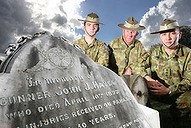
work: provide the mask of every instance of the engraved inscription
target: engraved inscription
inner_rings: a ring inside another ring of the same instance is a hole
[[[98,111],[104,107],[101,105],[97,105],[95,106],[91,106],[86,108],[80,109],[76,111],[74,111],[71,113],[72,117],[76,117],[86,114]]]
[[[94,118],[95,119],[90,119],[89,122],[93,125],[94,125],[104,122],[108,120],[116,117],[116,116],[111,113],[109,113],[109,114],[98,117]]]
[[[51,125],[62,122],[69,119],[69,115],[66,113],[67,114],[62,114],[57,116],[53,116],[48,118],[45,118],[41,120],[38,121],[40,122],[35,123],[37,122],[35,122],[28,124],[25,125],[25,128],[41,128],[42,126],[42,128],[46,126]],[[18,127],[16,128],[21,128],[19,127]]]
[[[74,77],[70,76],[68,77],[55,78],[53,79],[54,78],[49,79],[45,78],[44,79],[46,82],[46,84],[51,84],[62,83],[72,81],[82,81],[85,79],[81,76],[72,76]]]
[[[98,82],[94,81],[92,82],[90,83],[92,84],[86,83],[85,84],[85,90],[99,89],[113,86],[115,85],[115,82],[114,81],[110,81]]]
[[[37,106],[35,109],[25,108],[27,109],[8,113],[6,113],[6,117],[10,120],[12,119],[16,119],[16,117],[22,118],[26,116],[32,116],[33,112],[42,113],[46,113],[53,112],[58,109],[62,110],[67,107],[73,106],[77,104],[86,104],[93,100],[96,101],[101,101],[105,97],[114,97],[120,94],[120,91],[117,89],[115,89],[108,91],[105,89],[110,87],[115,86],[115,82],[112,80],[107,80],[102,82],[92,81],[85,83],[84,82],[85,78],[81,76],[71,76],[51,79],[45,78],[37,80],[31,77],[26,76],[26,82],[30,88],[37,86],[41,86],[46,85],[55,88],[51,92],[47,91],[32,93],[15,96],[4,98],[6,97],[0,97],[0,105],[5,106],[9,104],[23,103],[50,98],[52,98],[52,96],[56,96],[60,97],[64,100],[60,102],[46,104]],[[116,98],[110,101],[106,101],[101,104],[98,104],[93,106],[89,106],[71,111],[68,113],[58,115],[47,118],[45,117],[37,122],[32,122],[25,125],[25,128],[37,127],[38,128],[58,123],[74,118],[80,118],[80,117],[88,114],[95,113],[106,108],[111,108],[114,106],[122,104],[131,101],[128,96],[124,97]],[[76,124],[76,127],[85,127],[97,125],[113,119],[116,117],[115,113],[108,112],[108,114],[105,114],[91,118],[85,122],[79,123],[81,124]],[[90,98],[84,95],[80,97],[72,97],[76,94],[83,93],[86,91],[99,90],[103,90],[98,93],[92,93]],[[82,86],[71,86],[67,87],[61,86],[59,85],[70,81],[75,82],[77,81],[85,84]],[[120,126],[121,128],[133,125],[131,121]],[[87,77],[89,80],[88,76]]]
[[[53,103],[55,104],[50,104],[43,106],[41,106],[37,107],[37,111],[40,113],[47,111],[50,111],[56,109],[58,109],[62,106],[58,103]]]
[[[67,95],[73,93],[82,92],[81,87],[79,86],[75,86],[77,87],[72,87],[66,88],[58,87],[58,91],[55,92],[56,95],[60,96],[64,94]]]
[[[133,126],[137,128],[143,128],[140,123],[141,121],[141,119],[139,118],[136,119],[132,121],[129,121],[121,125],[119,128],[127,128],[131,126],[132,127]],[[144,120],[143,118],[142,120]]]
[[[51,94],[47,91],[43,91],[45,92],[39,92],[27,94],[20,95],[16,96],[6,97],[1,97],[0,100],[0,106],[5,106],[11,104],[21,103],[25,103],[31,101],[39,100],[44,99],[51,97]]]
[[[90,101],[89,100],[87,97],[83,97],[74,99],[70,100],[66,99],[68,98],[63,98],[64,100],[64,105],[66,106],[70,106],[76,104],[80,104],[86,102]]]
[[[28,116],[32,114],[32,111],[29,109],[25,109],[27,110],[16,111],[11,113],[7,113],[6,115],[9,120],[12,119],[16,118],[17,117],[21,118],[25,116]]]

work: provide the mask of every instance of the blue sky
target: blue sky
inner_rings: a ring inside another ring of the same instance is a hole
[[[10,44],[16,43],[22,36],[26,36],[33,35],[38,32],[43,31],[47,31],[53,35],[59,37],[61,36],[64,37],[70,41],[77,39],[83,36],[83,30],[81,29],[83,25],[78,19],[85,18],[88,13],[94,12],[98,14],[100,18],[100,21],[106,25],[101,25],[101,28],[97,36],[97,38],[107,43],[108,43],[113,39],[117,37],[121,36],[121,29],[117,25],[120,23],[124,23],[126,19],[130,16],[134,16],[140,23],[142,25],[146,27],[146,29],[139,32],[138,40],[139,38],[147,49],[152,45],[160,42],[158,35],[150,35],[150,33],[159,29],[160,22],[166,17],[176,19],[180,25],[191,25],[191,0],[2,0],[0,3],[0,42],[1,46],[0,48],[0,52],[3,52],[8,46]]]
[[[121,36],[121,30],[117,25],[120,23],[124,23],[126,19],[130,16],[132,16],[136,18],[136,20],[140,21],[145,13],[149,11],[149,7],[150,8],[154,6],[157,6],[160,0],[87,0],[84,2],[82,2],[81,7],[82,12],[80,14],[85,18],[88,13],[93,12],[97,13],[99,15],[100,19],[100,21],[104,23],[106,25],[102,25],[101,24],[99,33],[97,34],[97,38],[106,42],[107,43],[108,43],[113,39],[119,36]],[[83,30],[81,30],[76,32],[83,34]]]

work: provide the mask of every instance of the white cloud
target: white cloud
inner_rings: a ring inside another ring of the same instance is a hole
[[[80,22],[76,19],[82,18],[79,14],[81,6],[79,5],[86,0],[4,0],[0,2],[0,18],[1,16],[0,22],[1,26],[0,27],[0,42],[1,44],[0,51],[4,51],[8,44],[16,42],[18,37],[30,34],[31,35],[32,35],[37,32],[42,31],[48,31],[56,36],[63,36],[68,39],[71,40],[81,35],[76,34],[75,32],[75,28],[80,28],[81,26]]]
[[[154,35],[152,35],[149,33],[155,31],[159,30],[159,28],[161,21],[165,18],[171,18],[176,19],[179,23],[181,25],[191,25],[191,19],[190,21],[191,15],[191,7],[190,9],[191,1],[189,0],[161,0],[156,7],[152,7],[142,18],[140,22],[140,23],[146,27],[146,28],[141,34],[141,39],[140,39],[143,43],[144,45],[147,49],[152,45],[160,43],[159,36],[158,34]]]
[[[41,29],[47,30],[48,31],[54,34],[56,34],[56,36],[64,36],[72,40],[75,36],[77,36],[74,30],[75,28],[80,26],[78,24],[74,24],[76,23],[75,20],[80,17],[78,12],[79,12],[80,7],[80,3],[84,1],[85,0],[64,0],[66,1],[60,0],[26,0],[27,3],[28,1],[28,6],[32,11],[32,18],[35,23],[40,25]]]

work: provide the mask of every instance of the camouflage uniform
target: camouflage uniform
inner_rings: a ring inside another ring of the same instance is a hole
[[[74,42],[79,45],[85,53],[86,54],[95,62],[102,65],[107,67],[108,65],[109,57],[109,53],[107,49],[107,45],[103,42],[96,39],[95,38],[94,42],[89,45],[86,42],[84,38],[82,38],[80,39]]]
[[[122,37],[120,37],[115,39],[110,43],[109,44],[110,53],[109,64],[109,68],[115,72],[119,75],[121,76],[123,74],[124,70],[130,67],[132,69],[134,69],[136,64],[137,64],[138,58],[140,58],[143,52],[144,54],[145,50],[143,46],[140,41],[135,39],[135,41],[129,46],[123,41]]]
[[[139,66],[136,70],[136,73],[142,74],[140,75],[144,77],[149,75],[145,69],[149,67],[150,67],[151,73],[151,77],[156,80],[160,81],[162,83],[171,90],[171,91],[170,95],[160,96],[155,96],[151,95],[151,106],[156,109],[160,112],[166,112],[165,109],[171,110],[171,114],[173,114],[173,117],[180,117],[186,115],[191,109],[191,95],[190,91],[191,87],[191,50],[187,47],[183,45],[179,44],[179,45],[176,51],[176,54],[168,55],[165,51],[163,46],[161,45],[150,49],[139,61]]]

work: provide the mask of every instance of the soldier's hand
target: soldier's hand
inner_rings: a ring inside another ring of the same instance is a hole
[[[148,88],[151,93],[151,94],[156,95],[165,95],[169,94],[170,90],[170,89],[164,86],[163,84],[156,80],[156,81],[151,84],[154,86],[148,86]]]
[[[155,81],[147,81],[148,87],[149,88],[157,86],[161,86]]]
[[[124,75],[132,75],[133,73],[132,74],[132,70],[133,69],[129,68],[125,70],[123,74]]]
[[[146,76],[145,79],[147,80],[148,88],[149,88],[153,86],[160,86],[160,83],[157,81],[153,79],[149,76]]]

